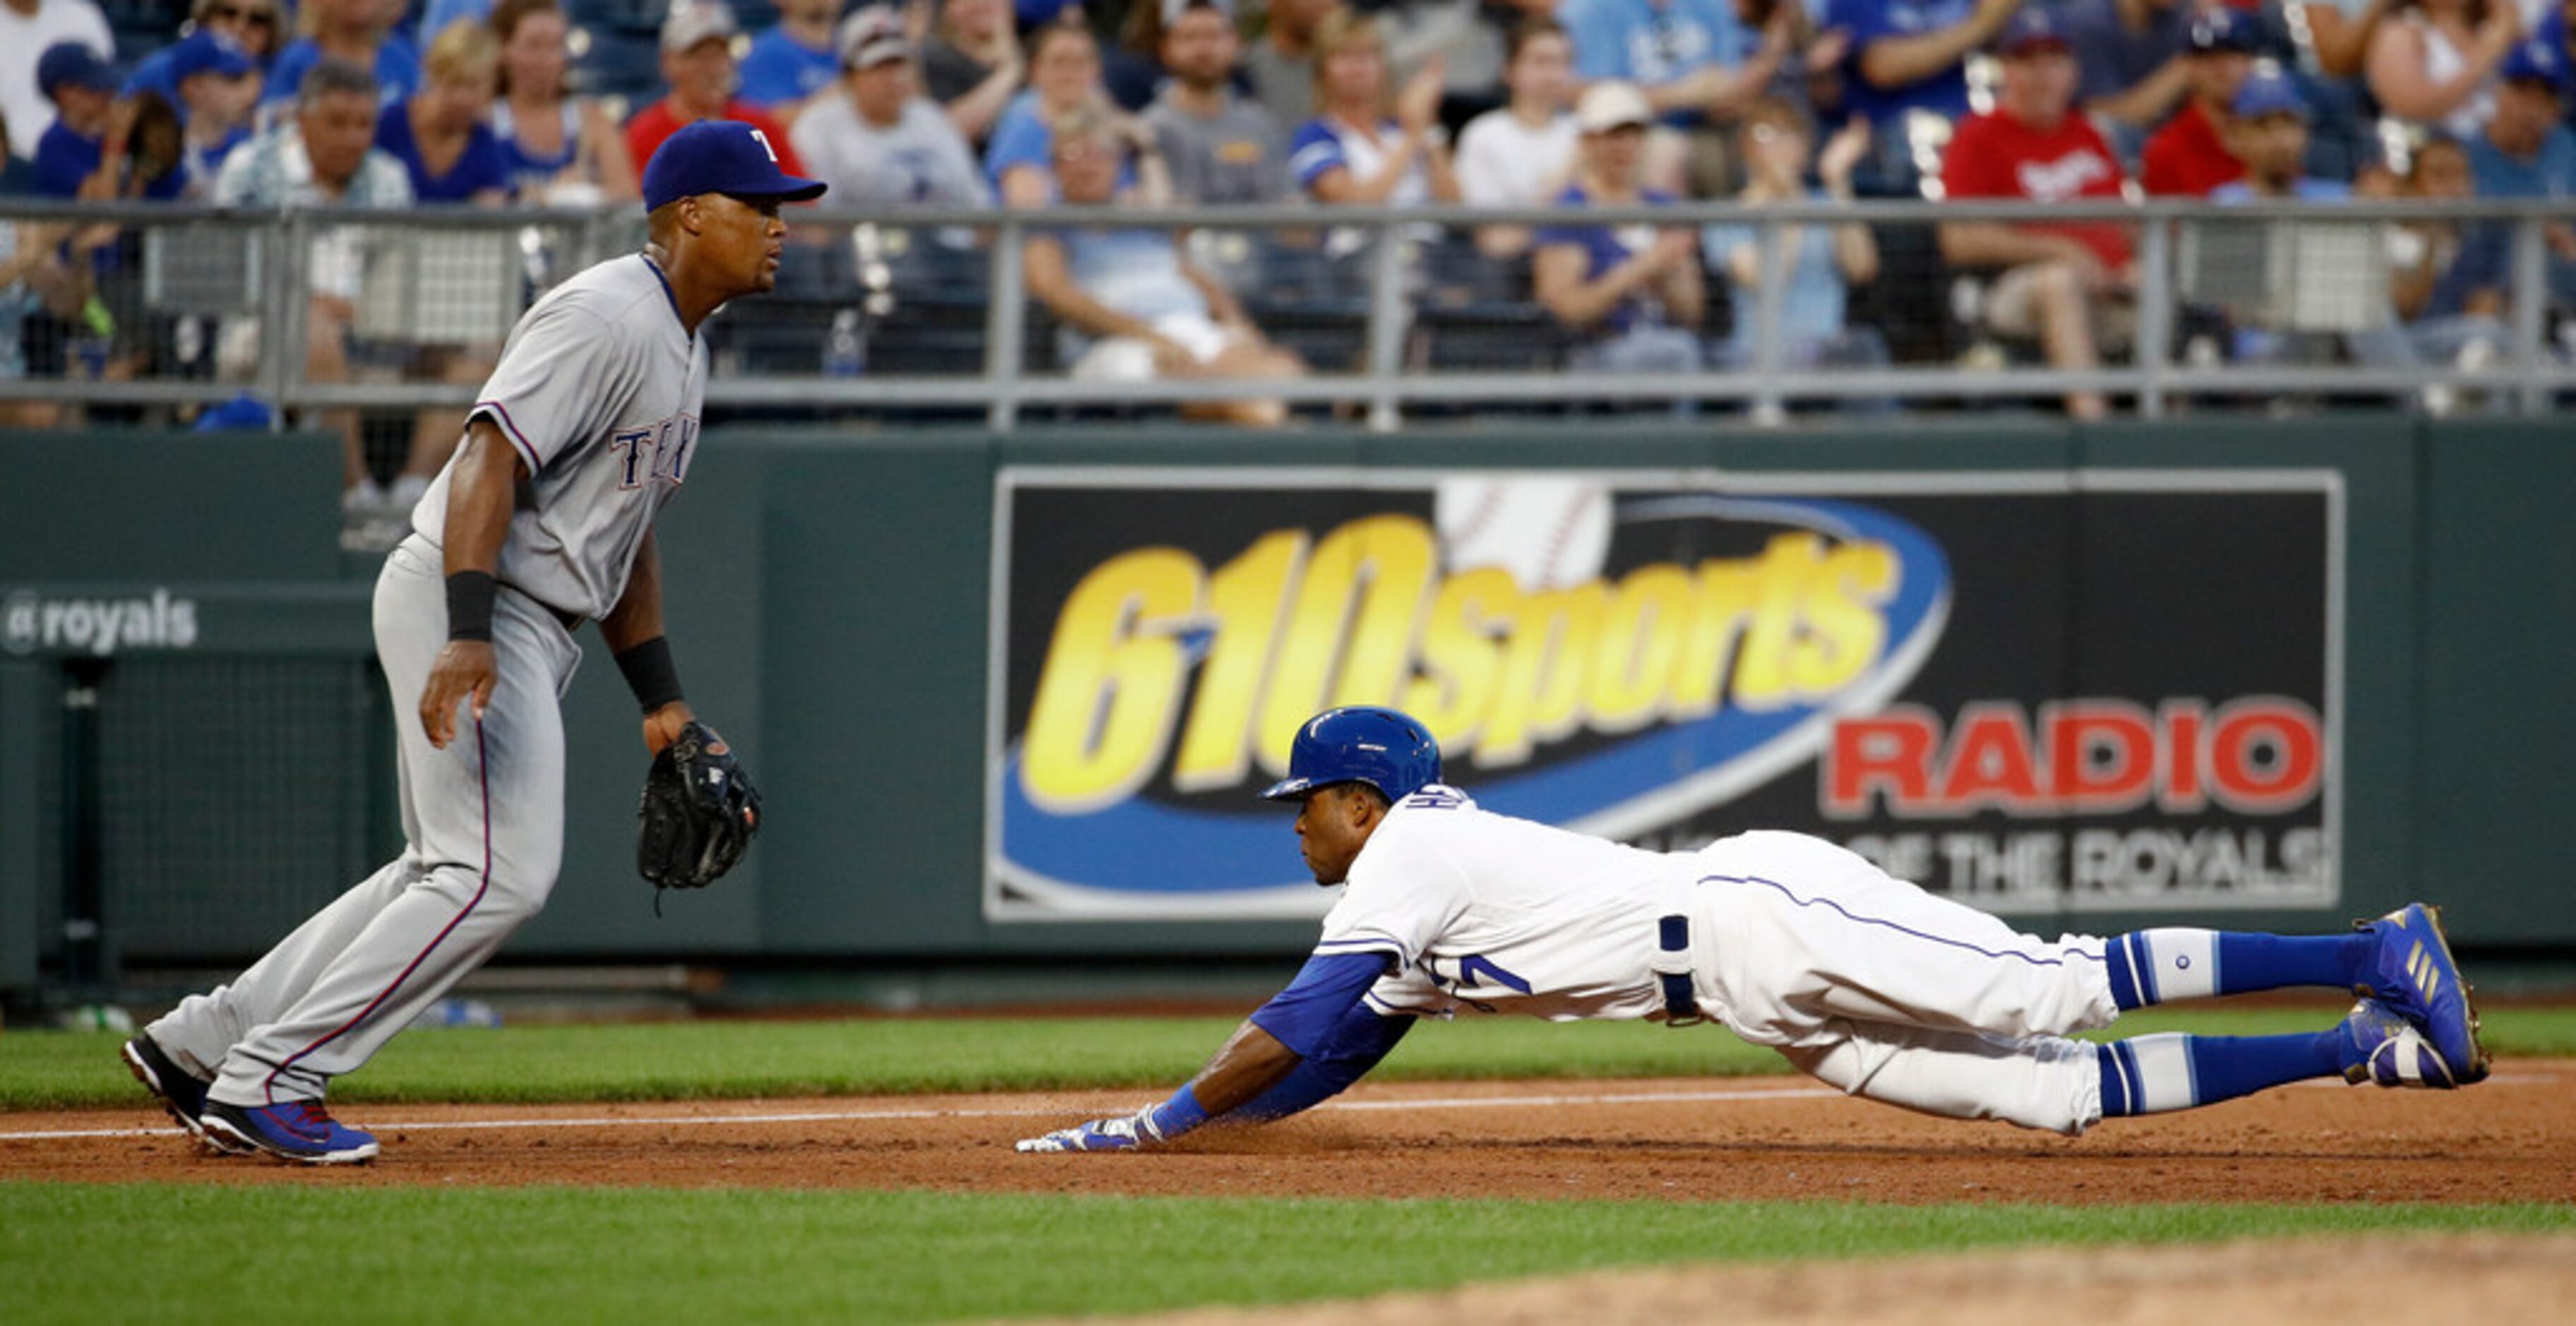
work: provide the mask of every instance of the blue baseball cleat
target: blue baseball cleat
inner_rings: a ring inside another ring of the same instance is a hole
[[[2356,927],[2373,933],[2378,945],[2369,987],[2356,987],[2355,994],[2381,1001],[2416,1026],[2454,1072],[2454,1086],[2483,1080],[2491,1070],[2491,1055],[2479,1040],[2480,1023],[2472,1002],[2472,991],[2461,975],[2441,926],[2439,908],[2412,903],[2375,921],[2356,922]]]
[[[239,1154],[245,1149],[209,1132],[203,1121],[208,1084],[187,1073],[161,1049],[148,1033],[136,1035],[122,1045],[120,1057],[132,1075],[152,1094],[173,1120],[190,1136],[219,1154]]]
[[[377,1156],[379,1148],[372,1135],[337,1124],[319,1100],[285,1102],[273,1106],[245,1107],[209,1100],[204,1105],[203,1121],[210,1134],[287,1160],[309,1164],[362,1163]]]
[[[2370,1082],[2382,1087],[2455,1088],[2464,1082],[2418,1027],[2388,1004],[2367,997],[2355,1005],[2342,1024],[2341,1057],[2345,1079],[2353,1085]]]

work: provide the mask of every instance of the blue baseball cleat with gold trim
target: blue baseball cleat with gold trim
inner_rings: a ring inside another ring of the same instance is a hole
[[[2491,1071],[2492,1056],[2480,1041],[2480,1023],[2473,1004],[2471,988],[2461,975],[2441,925],[2439,909],[2422,903],[2411,903],[2376,920],[2356,922],[2356,928],[2372,932],[2378,941],[2369,986],[2356,986],[2355,994],[2380,1002],[2415,1026],[2450,1071],[2451,1085],[2464,1085],[2485,1079]]]
[[[2350,1084],[2373,1083],[2382,1087],[2407,1087],[2451,1089],[2463,1084],[2460,1076],[2412,1021],[2378,999],[2366,998],[2355,1005],[2342,1024],[2340,1049],[2344,1076]]]

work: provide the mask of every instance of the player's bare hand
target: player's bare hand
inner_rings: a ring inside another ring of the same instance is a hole
[[[1154,1139],[1143,1127],[1140,1116],[1123,1116],[1093,1121],[1017,1142],[1015,1148],[1020,1153],[1048,1153],[1134,1150],[1151,1144]]]
[[[684,701],[674,701],[660,707],[643,718],[643,739],[649,754],[658,756],[662,750],[675,740],[695,717],[691,707]]]
[[[420,714],[426,734],[434,747],[443,749],[455,736],[459,705],[470,701],[472,717],[479,723],[483,719],[498,678],[493,646],[487,641],[454,640],[447,643],[436,658],[420,702]]]

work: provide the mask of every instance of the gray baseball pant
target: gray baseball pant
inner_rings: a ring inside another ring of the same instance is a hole
[[[330,1079],[357,1069],[540,910],[559,874],[563,836],[564,742],[559,704],[581,656],[566,626],[536,602],[505,588],[496,604],[493,641],[499,679],[480,723],[462,713],[457,735],[443,751],[428,743],[417,705],[447,631],[443,571],[438,550],[415,534],[389,555],[373,596],[373,629],[397,720],[400,811],[407,844],[402,854],[313,916],[232,982],[186,1000],[147,1030],[185,1068],[213,1079],[210,1099],[247,1107],[322,1097]]]

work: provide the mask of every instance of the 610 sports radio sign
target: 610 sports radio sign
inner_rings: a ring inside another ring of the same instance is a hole
[[[2342,491],[2332,471],[1741,475],[1066,469],[1004,470],[997,502],[986,909],[993,920],[1315,916],[1332,900],[1304,880],[1287,813],[1253,795],[1282,772],[1297,724],[1335,703],[1391,704],[1419,716],[1441,739],[1449,777],[1490,808],[1669,850],[1752,828],[1795,828],[1845,843],[1905,878],[1997,911],[2330,906],[2336,903]]]

